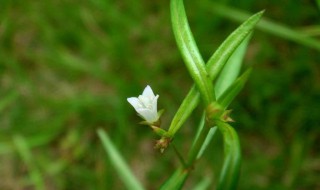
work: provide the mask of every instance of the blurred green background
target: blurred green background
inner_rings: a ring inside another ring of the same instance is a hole
[[[149,128],[137,124],[140,120],[125,98],[138,95],[148,83],[159,96],[159,107],[166,110],[163,119],[163,128],[167,128],[174,114],[192,84],[191,80],[179,54],[171,30],[169,1],[153,0],[94,0],[86,1],[64,0],[38,1],[0,0],[0,156],[0,189],[124,189],[96,134],[98,127],[106,130],[140,181],[149,189],[157,189],[172,173],[179,164],[171,149],[161,155],[153,149],[156,137]],[[191,27],[203,57],[206,61],[218,46],[239,24],[245,13],[249,15],[265,9],[264,17],[297,31],[290,40],[285,33],[281,35],[281,29],[262,23],[252,37],[244,63],[244,67],[253,66],[254,70],[245,88],[232,104],[234,125],[239,134],[242,145],[243,159],[239,189],[320,189],[320,55],[320,41],[319,8],[315,1],[284,1],[224,0],[219,6],[212,0],[187,1],[185,3]],[[223,154],[220,134],[219,133],[190,177],[184,189],[189,189],[205,175],[212,178],[212,188],[218,176]],[[186,153],[193,137],[201,110],[197,109],[174,140],[182,153]]]

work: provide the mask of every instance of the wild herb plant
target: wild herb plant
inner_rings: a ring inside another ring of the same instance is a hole
[[[245,53],[247,45],[254,27],[257,24],[263,13],[262,11],[252,16],[248,19],[233,32],[226,39],[209,59],[206,65],[198,49],[188,23],[183,3],[183,0],[171,0],[171,18],[174,35],[179,49],[185,64],[194,82],[194,84],[180,106],[172,120],[169,129],[162,128],[160,120],[162,112],[157,110],[157,102],[160,95],[155,95],[150,86],[146,87],[141,95],[127,99],[143,120],[141,123],[149,126],[160,138],[154,147],[162,152],[171,147],[175,152],[181,164],[172,175],[160,188],[162,190],[181,189],[186,181],[187,177],[196,169],[195,162],[200,159],[217,130],[222,133],[224,146],[224,161],[216,189],[235,189],[238,181],[241,162],[241,148],[236,130],[229,124],[233,121],[230,115],[231,111],[228,107],[233,100],[238,95],[248,79],[252,68],[249,68],[242,74],[238,77],[241,67],[242,59]],[[99,128],[98,133],[107,152],[113,164],[122,180],[128,189],[145,189],[133,175],[126,163],[105,132]],[[187,118],[192,116],[192,112],[197,106],[201,106],[203,111],[203,116],[199,122],[197,133],[194,137],[188,155],[182,155],[179,150],[174,144],[174,138],[185,122]],[[199,183],[196,188],[206,189],[210,183],[204,185]]]

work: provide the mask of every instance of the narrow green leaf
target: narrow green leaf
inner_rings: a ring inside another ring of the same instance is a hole
[[[219,97],[218,102],[225,110],[233,100],[240,92],[244,86],[248,79],[250,75],[252,69],[250,68],[242,74],[227,90]]]
[[[199,137],[201,133],[201,132],[205,126],[205,113],[203,113],[201,118],[200,121],[200,122],[197,129],[196,135],[192,143],[192,146],[190,147],[194,147],[194,146]]]
[[[251,35],[248,35],[246,38],[236,49],[225,65],[216,81],[215,85],[215,89],[216,97],[219,98],[228,87],[235,81],[239,74],[241,69],[242,64],[247,48]]]
[[[178,110],[175,115],[171,122],[168,132],[169,136],[173,137],[178,130],[180,129],[183,124],[191,114],[192,112],[200,102],[200,94],[196,89],[195,85],[193,85],[191,89],[187,95],[184,99]]]
[[[34,185],[36,190],[44,190],[45,188],[44,181],[42,177],[41,173],[37,167],[36,168],[35,162],[30,149],[25,138],[19,135],[15,135],[13,138],[13,142],[17,150],[18,154],[19,154],[26,165],[27,166],[30,173],[30,177]]]
[[[242,42],[251,32],[255,26],[259,21],[263,15],[264,11],[260,11],[249,18],[242,24],[233,32],[228,36],[226,40],[222,43],[213,55],[212,55],[207,64],[207,70],[210,75],[211,80],[215,80],[218,74],[220,73],[227,61],[234,52],[236,49]]]
[[[187,171],[181,167],[179,168],[178,168],[168,180],[161,186],[160,190],[177,190],[181,189],[188,175],[188,171]]]
[[[109,137],[102,129],[98,129],[97,132],[100,139],[109,157],[112,164],[115,168],[118,173],[118,174],[122,181],[129,190],[133,189],[136,190],[142,190],[144,189],[140,183],[135,177],[132,173],[128,166],[121,155],[120,154],[117,149],[113,144]]]
[[[201,118],[197,131],[196,135],[192,143],[191,149],[193,149],[200,136],[202,131],[204,128],[205,127],[211,127],[206,135],[205,141],[203,143],[200,148],[199,152],[195,152],[196,155],[197,153],[196,159],[199,159],[202,155],[210,142],[215,133],[217,128],[216,127],[206,126],[205,125],[205,113],[204,113]]]
[[[246,37],[250,34],[254,27],[262,16],[263,12],[259,12],[251,17],[237,28],[233,33],[231,33],[209,60],[206,66],[210,76],[211,80],[214,80],[221,70],[226,62],[236,49]],[[183,101],[172,121],[168,130],[168,134],[173,137],[193,111],[200,101],[200,96],[195,86],[193,86]]]
[[[231,126],[226,123],[220,121],[216,121],[216,123],[219,129],[223,135],[224,147],[224,161],[217,188],[217,190],[232,190],[236,189],[237,184],[239,176],[240,169],[241,155],[240,143],[236,132]]]
[[[183,0],[171,0],[171,17],[173,30],[177,44],[187,67],[191,76],[195,82],[197,87],[207,105],[215,99],[212,85],[211,83],[205,67],[205,64],[200,54],[196,44],[189,26],[183,3]]]
[[[217,127],[214,127],[210,128],[210,129],[204,142],[198,154],[196,159],[199,159],[201,157],[208,146],[214,135],[217,129]]]
[[[267,19],[261,19],[261,20],[257,25],[257,29],[259,29],[265,32],[297,43],[303,45],[307,47],[313,48],[319,51],[320,51],[320,41],[314,38],[310,37],[309,37],[303,33],[292,29],[287,26],[284,25]],[[250,15],[251,14],[244,11],[227,6],[211,1],[210,3],[202,4],[204,9],[211,10],[209,11],[215,12],[214,13],[224,17],[238,22],[242,22],[247,19]]]

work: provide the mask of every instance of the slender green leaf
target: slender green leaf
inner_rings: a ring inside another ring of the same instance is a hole
[[[160,190],[177,190],[181,189],[184,183],[184,182],[188,176],[188,171],[181,167],[179,168],[178,168],[168,180],[161,186]]]
[[[310,26],[306,26],[299,28],[299,30],[300,32],[308,36],[313,36],[315,37],[320,36],[320,25],[308,25]]]
[[[200,148],[199,152],[196,152],[197,156],[196,155],[196,159],[199,159],[202,155],[210,142],[213,137],[213,136],[215,133],[217,128],[216,127],[212,127],[213,128],[210,128],[203,143]],[[195,147],[196,143],[198,140],[201,134],[204,127],[210,127],[212,126],[205,126],[205,113],[203,114],[198,127],[197,132],[192,144],[191,149],[193,149]]]
[[[207,105],[215,99],[212,85],[211,83],[205,67],[205,64],[200,54],[196,44],[189,26],[183,3],[183,0],[171,0],[171,17],[173,30],[177,44],[179,48],[185,63],[203,98]]]
[[[190,147],[193,147],[198,139],[201,133],[201,132],[205,126],[205,113],[203,113],[201,118],[200,121],[199,125],[198,126],[196,135],[192,143],[192,146]]]
[[[228,37],[217,50],[210,59],[207,64],[206,67],[209,73],[211,80],[214,80],[221,70],[226,62],[236,49],[246,37],[250,34],[254,27],[262,16],[263,12],[259,12],[251,17],[237,28],[234,32],[229,35]],[[193,86],[183,101],[172,121],[169,128],[168,133],[172,138],[177,131],[178,131],[189,116],[195,108],[200,102],[200,96],[195,86]]]
[[[214,135],[217,129],[217,127],[214,127],[210,128],[210,129],[204,142],[198,154],[196,159],[199,159],[201,157],[208,146]]]
[[[194,163],[197,158],[200,151],[203,146],[203,144],[205,141],[210,129],[210,127],[206,125],[207,126],[200,126],[203,128],[200,131],[199,135],[198,133],[197,135],[190,150],[188,154],[187,163],[186,161],[187,167],[193,167]],[[207,122],[204,123],[207,124]]]
[[[117,149],[113,144],[109,137],[102,129],[98,129],[97,132],[100,139],[109,157],[112,164],[115,168],[118,173],[118,174],[122,181],[129,190],[133,189],[136,190],[142,190],[144,189],[140,183],[135,177],[132,173],[128,166],[121,155],[120,154]]]
[[[250,68],[239,77],[224,93],[219,97],[218,102],[225,110],[233,100],[239,93],[242,89],[247,81],[250,75],[252,69]]]
[[[234,52],[236,49],[242,42],[252,31],[255,26],[260,20],[264,12],[265,11],[260,11],[249,18],[243,23],[233,32],[229,35],[225,41],[224,41],[210,58],[207,64],[207,70],[212,80],[215,80],[218,74],[220,73],[227,61]]]
[[[241,69],[242,64],[247,48],[251,35],[248,35],[246,38],[236,49],[225,65],[218,78],[215,84],[215,89],[216,97],[219,98],[228,87],[235,81],[239,74]]]
[[[309,37],[303,33],[300,32],[292,29],[282,24],[266,19],[261,19],[261,21],[257,24],[257,28],[267,33],[273,34],[274,35],[297,43],[317,50],[320,51],[320,41],[314,38],[310,37]],[[204,9],[206,9],[214,12],[214,13],[224,17],[235,21],[242,22],[247,19],[250,15],[250,13],[217,3],[213,1],[210,1],[212,2],[206,4],[202,4]]]
[[[171,122],[168,132],[169,136],[173,137],[176,132],[177,132],[193,111],[199,103],[200,101],[200,93],[197,91],[195,86],[193,85],[191,89],[183,101]]]
[[[239,176],[240,169],[241,155],[240,143],[236,132],[231,126],[226,123],[220,121],[216,121],[216,123],[219,129],[223,135],[224,147],[224,161],[217,188],[217,190],[232,190],[236,189],[237,184]]]

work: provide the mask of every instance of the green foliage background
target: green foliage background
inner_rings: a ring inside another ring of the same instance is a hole
[[[192,83],[175,43],[170,22],[169,1],[127,0],[112,1],[106,0],[76,1],[72,0],[42,1],[2,0],[0,7],[0,175],[0,189],[34,189],[37,176],[40,182],[35,186],[41,189],[41,182],[46,189],[124,189],[109,161],[96,134],[96,129],[100,127],[106,130],[137,176],[148,189],[157,189],[179,164],[172,151],[161,154],[153,150],[155,137],[149,128],[138,125],[139,120],[125,98],[138,95],[148,83],[159,96],[159,108],[165,108],[162,127],[166,128]],[[252,75],[244,90],[232,105],[236,128],[242,144],[243,160],[239,189],[320,189],[318,181],[320,177],[320,134],[320,62],[319,49],[311,48],[260,30],[256,30],[250,43],[243,67],[255,65]],[[221,2],[228,6],[251,14],[266,9],[264,17],[285,25],[316,39],[320,36],[319,10],[315,1],[298,2],[292,1],[229,1]],[[216,5],[210,0],[185,1],[186,11],[189,17],[190,25],[203,56],[206,60],[219,45],[239,24],[210,8]],[[205,175],[211,177],[214,185],[220,170],[222,155],[221,136],[217,136],[205,154],[205,158],[199,162],[185,188],[190,187]],[[175,139],[182,152],[186,153],[195,132],[200,113],[195,110],[193,118],[189,120]]]

